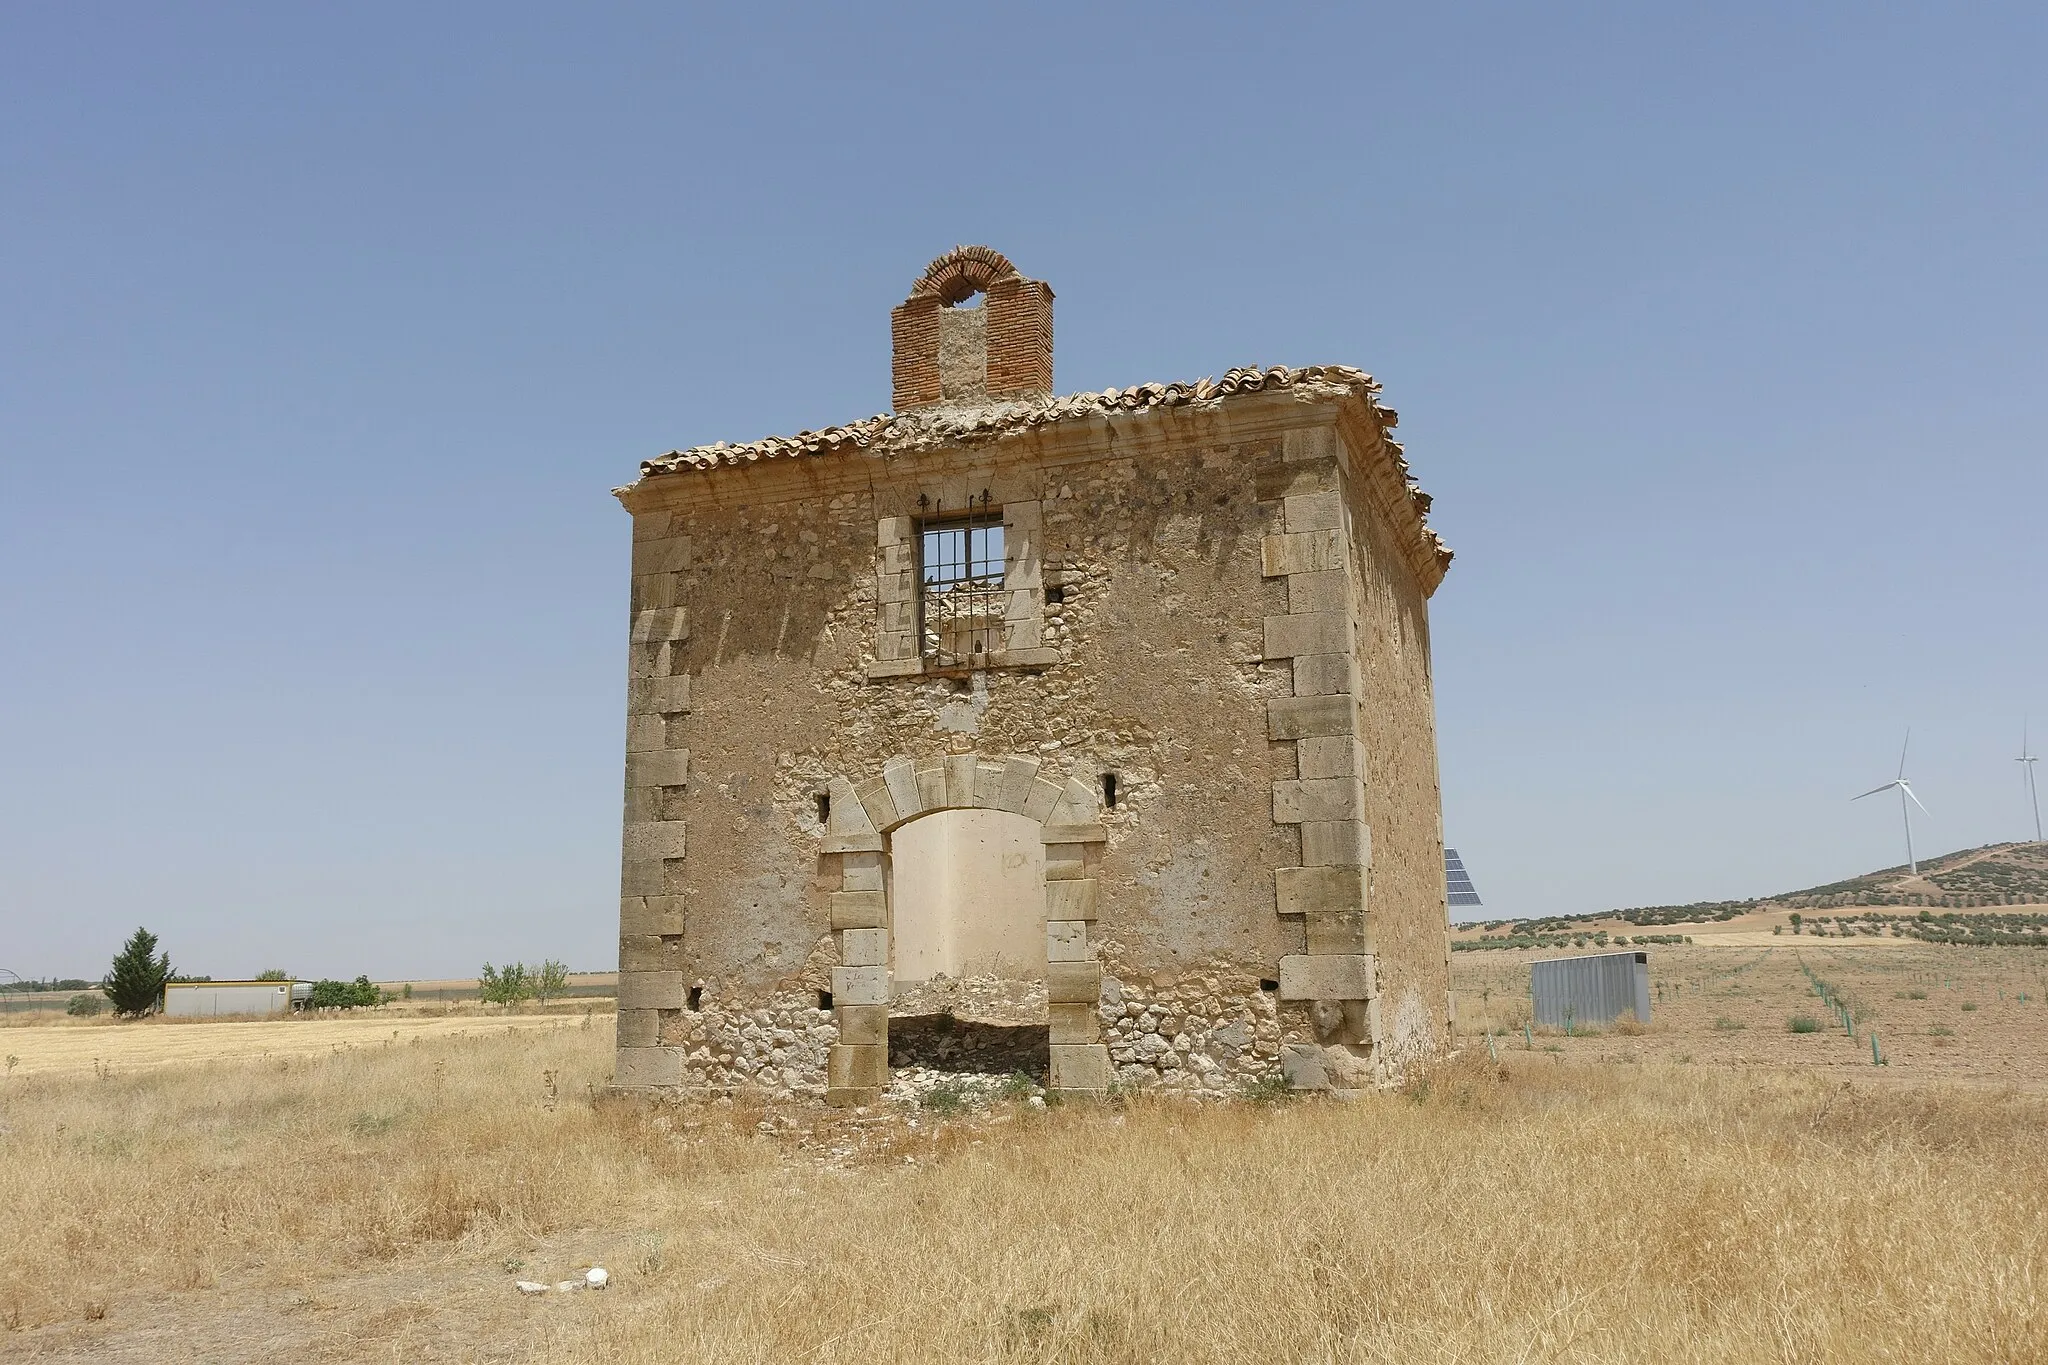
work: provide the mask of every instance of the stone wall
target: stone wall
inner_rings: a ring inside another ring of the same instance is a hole
[[[1371,849],[1366,905],[1378,970],[1379,1064],[1389,1075],[1432,1055],[1446,1042],[1451,1024],[1448,924],[1427,601],[1412,560],[1389,530],[1388,501],[1402,492],[1368,470],[1345,484],[1350,537],[1352,614],[1358,644],[1361,752],[1368,776],[1364,796]]]
[[[1070,420],[1003,439],[660,474],[623,491],[635,537],[621,960],[619,1085],[666,1090],[763,1085],[776,1093],[873,1093],[887,1033],[864,992],[887,977],[887,909],[881,873],[900,810],[998,804],[1007,774],[1051,794],[1031,816],[1046,828],[1053,1083],[1069,1088],[1154,1084],[1224,1092],[1287,1065],[1296,1083],[1354,1085],[1387,1078],[1386,1058],[1421,1059],[1444,1045],[1447,959],[1423,581],[1403,557],[1402,522],[1374,505],[1367,471],[1390,462],[1374,430],[1346,430],[1339,399],[1276,394],[1097,421]],[[1013,523],[1017,595],[1005,658],[995,666],[940,670],[901,647],[904,565],[890,558],[921,514],[984,496]],[[1116,807],[1101,803],[1103,774],[1116,776]]]

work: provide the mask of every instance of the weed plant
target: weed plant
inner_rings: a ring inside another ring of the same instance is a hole
[[[940,1116],[960,1114],[968,1107],[968,1098],[963,1088],[956,1082],[941,1082],[922,1094],[919,1102],[922,1108]]]

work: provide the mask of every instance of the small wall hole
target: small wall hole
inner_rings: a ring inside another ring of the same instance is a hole
[[[1259,984],[1261,992],[1276,993],[1280,989],[1278,980],[1262,979]]]
[[[822,825],[829,823],[830,815],[830,797],[828,793],[816,793],[815,800],[818,823]]]
[[[816,993],[817,1010],[830,1012],[834,1006],[834,1000],[832,992],[828,990],[821,990]]]
[[[701,1009],[703,990],[702,986],[693,986],[688,989],[686,1000],[687,1007],[690,1011],[695,1012]]]
[[[1045,601],[1047,605],[1062,605],[1065,601],[1064,586],[1052,586],[1045,589]]]
[[[1116,809],[1119,799],[1119,787],[1117,775],[1113,772],[1102,774],[1101,781],[1104,804],[1107,809]]]

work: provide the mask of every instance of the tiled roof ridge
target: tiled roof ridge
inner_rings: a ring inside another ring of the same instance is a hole
[[[1234,367],[1218,379],[1153,383],[1062,396],[943,405],[882,415],[786,437],[773,436],[739,444],[722,442],[672,451],[641,463],[642,478],[756,463],[762,460],[860,450],[920,450],[959,439],[984,438],[1019,433],[1072,418],[1214,402],[1246,394],[1286,390],[1314,390],[1355,395],[1365,401],[1381,429],[1384,443],[1423,523],[1423,534],[1441,563],[1447,563],[1451,553],[1425,522],[1431,499],[1414,484],[1401,445],[1385,433],[1397,424],[1398,413],[1377,403],[1380,386],[1370,374],[1349,365]]]
[[[938,406],[901,413],[882,414],[850,423],[736,444],[723,442],[677,450],[641,463],[641,474],[653,475],[752,463],[762,459],[824,454],[843,448],[866,449],[876,445],[914,448],[949,439],[1022,431],[1072,417],[1211,401],[1244,393],[1322,385],[1349,389],[1370,400],[1380,391],[1371,375],[1349,366],[1234,367],[1221,378],[1146,384],[1063,396]],[[1386,427],[1394,425],[1396,413],[1374,404]]]

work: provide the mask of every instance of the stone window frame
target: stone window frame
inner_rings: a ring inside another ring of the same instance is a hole
[[[1007,526],[985,492],[979,505],[962,512],[942,512],[916,518],[912,537],[916,550],[917,629],[920,652],[935,667],[971,667],[975,661],[1009,646]],[[963,633],[985,647],[960,650],[959,638]],[[986,625],[961,624],[962,612]],[[982,555],[976,554],[977,537],[984,537]],[[959,559],[954,561],[951,542],[956,540]],[[982,557],[993,547],[996,558]],[[986,544],[991,531],[995,546]]]
[[[877,519],[876,615],[875,657],[865,670],[870,680],[926,676],[955,676],[990,669],[1043,669],[1059,662],[1059,650],[1044,646],[1045,621],[1042,502],[1036,498],[1006,501],[998,509],[1004,533],[1004,587],[1006,602],[1003,647],[966,663],[942,665],[922,655],[918,570],[918,540],[921,518],[909,514]]]

